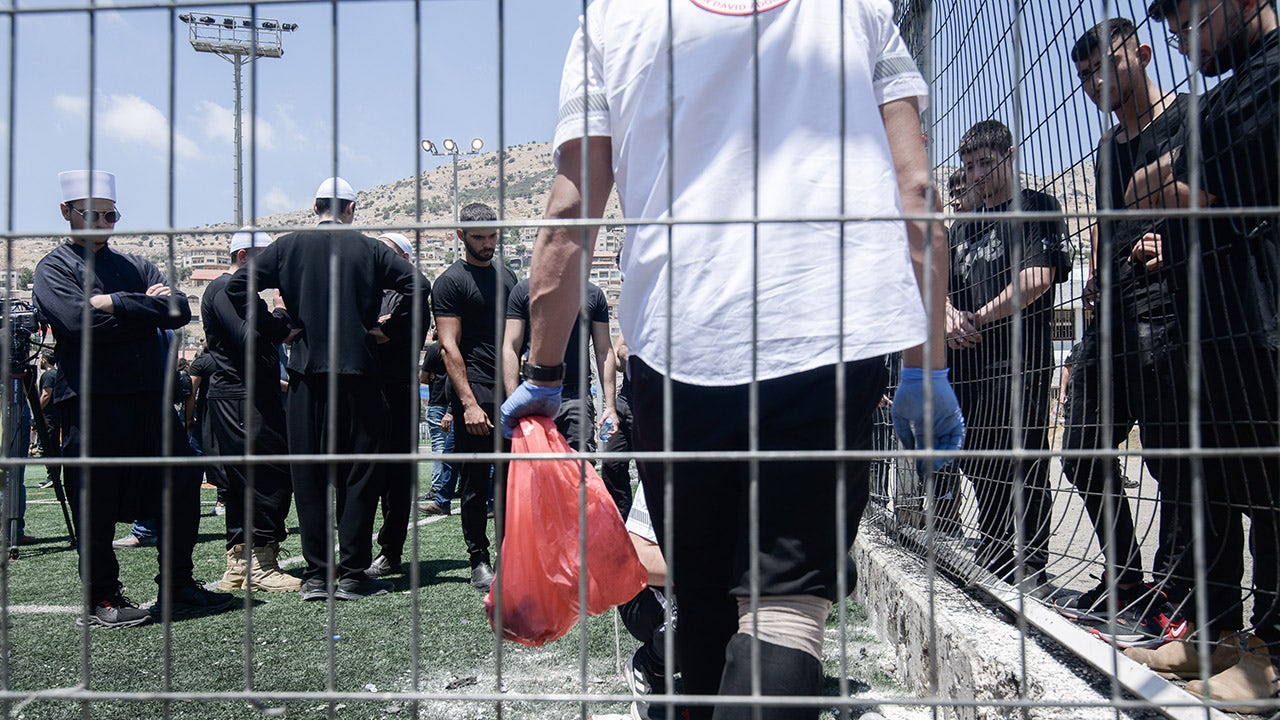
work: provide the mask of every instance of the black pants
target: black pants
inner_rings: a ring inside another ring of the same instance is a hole
[[[749,462],[692,462],[673,464],[674,547],[663,547],[673,579],[681,621],[675,642],[686,693],[715,695],[720,688],[729,640],[738,630],[737,598],[750,595]],[[853,543],[868,494],[868,463],[796,460],[759,463],[759,592],[765,596],[802,594],[837,600],[837,568],[847,567],[851,592],[855,576],[847,548],[836,548],[837,524],[844,525],[846,542]],[[827,450],[836,447],[836,371],[832,366],[758,383],[760,450]],[[746,450],[750,446],[748,386],[705,387],[673,382],[674,451]],[[888,381],[883,357],[845,365],[846,449],[870,449],[873,414]],[[663,377],[634,355],[630,360],[634,421],[632,438],[638,451],[663,450]],[[642,462],[639,469],[654,527],[664,541],[664,463]],[[712,707],[688,707],[689,718],[710,718]],[[846,481],[844,506],[837,504],[837,481],[842,470]]]
[[[414,482],[417,472],[417,464],[413,462],[382,463],[379,467],[385,479],[381,502],[383,522],[377,538],[382,554],[393,560],[399,560],[403,555],[414,494]],[[410,453],[417,449],[419,396],[417,385],[384,381],[383,385],[389,407],[388,434],[382,451],[392,453]]]
[[[1006,456],[961,459],[957,464],[973,484],[978,508],[979,543],[977,550],[977,563],[998,575],[1013,579],[1019,527],[1023,532],[1025,571],[1029,574],[1044,570],[1048,560],[1048,544],[1051,519],[1051,500],[1048,491],[1048,459],[1019,460]],[[965,448],[977,450],[1010,450],[1015,446],[1012,429],[1013,379],[1008,363],[985,364],[971,361],[970,356],[953,364],[954,388],[966,420]],[[1030,363],[1023,374],[1022,405],[1023,434],[1021,442],[1024,449],[1047,450],[1048,395],[1051,363],[1045,362]],[[1015,509],[1015,489],[1021,484],[1023,515],[1018,519]]]
[[[1252,559],[1254,609],[1250,621],[1254,633],[1269,644],[1280,643],[1280,585],[1280,460],[1276,456],[1251,453],[1235,457],[1206,457],[1203,464],[1207,503],[1205,548],[1209,557],[1206,577],[1211,597],[1230,591],[1237,600],[1243,571],[1242,558],[1246,540],[1241,524],[1241,515],[1247,515],[1251,521],[1247,541]],[[1279,416],[1277,401],[1277,351],[1224,342],[1203,344],[1203,440],[1206,448],[1250,448],[1273,449],[1280,443]],[[1221,607],[1210,607],[1212,629],[1232,630],[1235,606],[1224,601]]]
[[[487,462],[461,461],[455,464],[459,471],[459,492],[461,499],[460,510],[462,531],[472,567],[482,563],[491,563],[490,544],[487,534],[487,506],[491,473],[494,464]],[[466,431],[463,408],[455,399],[451,411],[454,418],[454,453],[489,453],[494,451],[494,432],[476,436]],[[476,401],[496,426],[498,418],[493,413],[494,386],[472,382],[470,386]],[[503,441],[502,450],[510,450],[510,441]],[[505,482],[505,474],[494,478],[494,482]]]
[[[191,466],[170,468],[114,465],[90,468],[66,466],[65,481],[79,543],[81,580],[88,582],[90,599],[93,604],[116,593],[119,586],[119,566],[112,545],[116,524],[142,517],[169,518],[168,536],[162,536],[159,564],[162,574],[167,565],[174,583],[192,579],[192,551],[197,540],[199,516],[199,471]],[[192,456],[186,433],[172,406],[165,404],[160,394],[143,393],[123,395],[92,395],[88,428],[81,426],[79,397],[64,401],[57,406],[64,422],[63,457],[78,457],[86,443],[89,458]],[[167,428],[172,439],[166,453],[162,437]],[[169,505],[164,507],[165,484],[169,485]],[[164,540],[170,544],[171,556],[164,555]]]
[[[634,656],[636,664],[656,675],[665,675],[665,654],[666,614],[663,600],[669,601],[669,597],[665,595],[665,588],[651,586],[641,591],[635,597],[618,607],[619,616],[630,635],[642,644]],[[678,626],[677,612],[673,604],[672,615],[673,633]],[[665,688],[654,688],[654,692],[665,692]],[[677,663],[675,670],[680,670]]]
[[[1188,446],[1185,426],[1178,421],[1179,404],[1185,404],[1185,372],[1173,322],[1129,319],[1111,335],[1112,383],[1103,388],[1101,374],[1101,340],[1096,322],[1087,328],[1071,367],[1063,449],[1110,450],[1124,442],[1136,421],[1144,449],[1171,449]],[[1117,570],[1117,582],[1136,583],[1143,580],[1143,566],[1131,509],[1120,486],[1121,471],[1115,457],[1100,456],[1088,458],[1064,458],[1063,471],[1079,493],[1092,522],[1099,547],[1109,554],[1105,521],[1106,506],[1111,507],[1115,548],[1112,558]],[[1191,576],[1188,501],[1183,492],[1190,467],[1183,459],[1146,457],[1145,462],[1167,502],[1161,504],[1162,520],[1153,573],[1173,598],[1185,598],[1187,583]],[[1101,427],[1102,411],[1108,405],[1112,412],[1111,428]]]
[[[631,459],[627,459],[602,461],[602,480],[624,519],[628,517],[633,499],[630,472]],[[604,446],[604,452],[613,453],[628,453],[632,451],[631,437],[633,420],[630,402],[630,393],[620,391],[616,398],[617,425]]]
[[[594,452],[598,446],[595,428],[596,415],[593,401],[590,395],[583,398],[577,387],[567,385],[562,390],[562,400],[554,420],[558,431],[564,436],[570,447],[579,451],[584,441],[586,452]]]
[[[245,543],[251,531],[250,547],[258,547],[283,540],[287,535],[286,519],[292,495],[292,480],[290,470],[285,458],[277,462],[252,465],[212,463],[209,468],[219,468],[227,483],[225,504],[226,548]],[[271,389],[255,400],[248,409],[251,414],[246,423],[244,398],[208,398],[206,423],[213,447],[206,445],[206,454],[245,455],[247,426],[252,425],[252,453],[264,455],[287,455],[285,409],[278,393]],[[246,488],[251,493],[253,506],[250,528],[246,528]]]
[[[327,514],[327,497],[331,487],[335,495],[338,548],[338,579],[362,577],[372,560],[372,529],[383,482],[373,462],[333,462],[319,464],[299,463],[292,465],[293,486],[301,534],[302,553],[307,564],[303,580],[324,576],[330,548],[327,531],[335,521]],[[292,454],[322,454],[329,451],[331,435],[327,415],[331,403],[336,405],[336,424],[332,429],[333,449],[338,453],[377,453],[386,434],[387,405],[378,379],[354,375],[338,375],[336,397],[329,397],[326,374],[302,374],[290,372],[287,413],[289,447]]]

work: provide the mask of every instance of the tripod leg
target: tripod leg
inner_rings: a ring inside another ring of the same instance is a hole
[[[27,373],[24,377],[22,385],[28,405],[31,411],[32,421],[35,427],[42,446],[45,448],[44,457],[56,461],[61,458],[61,446],[57,438],[53,438],[46,417],[39,403],[34,373]],[[53,481],[53,489],[61,507],[71,547],[77,547],[77,540],[61,475]]]

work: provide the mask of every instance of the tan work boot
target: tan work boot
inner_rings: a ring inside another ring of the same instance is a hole
[[[252,548],[252,566],[250,576],[251,587],[254,591],[277,592],[297,592],[301,586],[301,580],[282,571],[278,563],[278,543],[272,543],[267,545]]]
[[[1247,643],[1238,663],[1208,679],[1207,688],[1200,680],[1189,682],[1185,688],[1188,693],[1229,703],[1233,702],[1275,699],[1280,689],[1280,675],[1265,643],[1254,635],[1247,635]],[[1220,707],[1226,711],[1244,713],[1259,713],[1270,712],[1266,707],[1246,705],[1233,706],[1228,704]]]
[[[1123,652],[1127,657],[1146,666],[1154,672],[1166,678],[1196,679],[1200,677],[1200,666],[1197,641],[1172,641],[1153,649],[1139,648],[1128,648]],[[1210,643],[1211,652],[1209,672],[1211,676],[1222,672],[1239,662],[1241,637],[1236,633],[1223,631],[1217,641]]]
[[[243,544],[237,544],[226,552],[227,563],[225,572],[218,584],[219,589],[225,591],[240,590],[245,588],[246,561],[244,555],[244,548]]]

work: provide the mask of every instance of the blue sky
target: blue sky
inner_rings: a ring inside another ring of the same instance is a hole
[[[298,31],[284,35],[284,57],[260,59],[245,72],[246,125],[250,109],[251,74],[256,71],[257,158],[252,169],[246,152],[246,187],[260,216],[305,207],[320,180],[332,173],[336,156],[338,171],[359,190],[413,175],[419,156],[425,171],[444,162],[417,150],[419,139],[452,137],[465,147],[473,136],[484,138],[486,150],[498,148],[500,130],[506,145],[549,140],[554,129],[560,69],[582,5],[580,0],[542,0],[505,3],[506,109],[500,122],[497,91],[499,38],[497,4],[491,0],[428,0],[420,3],[421,22],[415,25],[413,2],[342,2],[337,13],[338,134],[334,145],[333,82],[334,17],[331,4],[280,4],[259,6],[258,17],[298,23]],[[232,220],[233,71],[229,61],[190,48],[185,24],[171,21],[167,10],[108,10],[95,13],[94,166],[117,173],[124,229],[170,228],[168,144],[172,129],[176,154],[172,227],[183,227]],[[60,231],[65,225],[57,211],[57,171],[89,166],[89,64],[90,23],[86,12],[21,15],[17,21],[13,228],[20,231]],[[421,134],[415,124],[415,32],[422,33]],[[8,91],[9,36],[7,23],[0,24],[0,86]],[[224,6],[209,14],[249,15],[248,6]],[[170,38],[176,45],[170,97]]]
[[[349,1],[337,5],[338,135],[333,130],[333,6],[325,2],[259,5],[258,16],[299,24],[299,31],[284,35],[285,57],[260,60],[246,72],[246,116],[254,109],[257,119],[256,165],[246,160],[246,214],[264,215],[305,207],[318,182],[335,168],[359,190],[408,177],[419,160],[425,170],[444,162],[417,150],[418,139],[452,137],[464,146],[476,135],[490,148],[525,142],[550,140],[553,131],[561,67],[583,0],[523,0],[505,3],[505,112],[498,116],[498,9],[495,0],[424,0],[415,7],[409,0]],[[161,9],[96,11],[92,36],[96,73],[92,103],[95,166],[118,173],[123,230],[187,227],[232,220],[232,67],[226,60],[190,48],[186,26]],[[935,4],[936,56],[934,159],[952,163],[960,134],[974,121],[993,115],[1014,126],[1013,77],[1024,73],[1021,123],[1025,168],[1040,175],[1068,167],[1092,150],[1103,124],[1080,91],[1066,53],[1077,36],[1104,16],[1104,2],[1033,1],[1024,12],[1021,69],[1016,67],[1009,28],[1013,3],[1002,0],[943,0]],[[87,12],[21,14],[16,21],[12,227],[17,231],[61,232],[56,172],[89,165],[90,16]],[[1140,31],[1156,50],[1155,71],[1165,87],[1186,79],[1185,64],[1166,44],[1163,28],[1144,25]],[[7,21],[0,21],[0,87],[8,97],[10,42]],[[422,35],[421,128],[415,127],[415,31]],[[1143,0],[1115,0],[1109,12],[1142,20]],[[168,144],[171,131],[175,149],[173,207],[170,217]],[[210,14],[249,15],[248,6],[225,6]],[[0,196],[0,218],[9,218],[7,202]]]

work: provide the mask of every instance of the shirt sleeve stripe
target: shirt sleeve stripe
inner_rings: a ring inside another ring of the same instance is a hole
[[[587,95],[585,99],[580,95],[575,95],[564,102],[559,109],[558,121],[563,122],[568,118],[579,117],[585,113],[606,113],[610,110],[604,93],[592,93]]]
[[[919,71],[914,62],[909,56],[889,56],[878,61],[874,70],[873,81],[877,83],[898,76],[910,74],[918,74]]]

